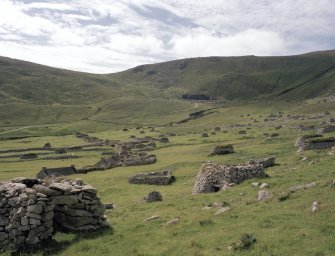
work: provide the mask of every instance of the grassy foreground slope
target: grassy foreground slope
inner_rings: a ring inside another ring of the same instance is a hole
[[[245,255],[264,256],[310,255],[315,256],[334,255],[335,207],[335,193],[332,184],[334,177],[334,155],[329,155],[329,150],[311,151],[298,155],[294,143],[297,137],[305,133],[294,127],[301,124],[319,127],[321,123],[335,115],[335,102],[319,102],[314,100],[303,103],[246,104],[231,106],[217,106],[216,112],[198,119],[170,126],[155,126],[155,132],[150,131],[148,125],[161,123],[163,118],[159,115],[152,115],[149,120],[142,118],[143,128],[138,130],[134,124],[91,134],[100,138],[127,140],[132,135],[139,137],[147,135],[156,137],[173,131],[178,136],[170,137],[170,144],[158,143],[157,149],[149,152],[157,155],[158,162],[152,165],[133,167],[119,167],[115,169],[68,177],[72,178],[81,177],[86,182],[98,188],[98,194],[104,203],[116,203],[116,209],[105,211],[114,229],[103,232],[74,234],[57,233],[54,243],[43,249],[21,255],[136,255],[167,255],[188,255],[192,256],[223,255],[241,256]],[[266,170],[270,177],[265,179],[252,179],[225,191],[200,195],[191,195],[195,177],[203,163],[210,160],[225,164],[241,163],[269,155],[276,156],[277,165]],[[0,180],[21,176],[34,177],[42,166],[56,167],[74,164],[78,167],[95,163],[101,158],[100,152],[82,152],[82,158],[67,160],[36,160],[0,159]],[[65,136],[44,136],[0,141],[0,149],[39,147],[48,142],[57,147],[86,144],[73,135]],[[128,184],[127,177],[135,173],[171,169],[178,180],[169,186],[153,186]],[[257,242],[249,251],[232,251],[228,249],[230,244],[238,241],[242,233],[251,233],[257,238]],[[257,202],[258,188],[252,187],[251,182],[267,182],[271,199],[266,203]],[[311,183],[316,181],[316,186],[309,189],[299,191],[283,202],[278,200],[279,194],[294,186]],[[222,156],[208,156],[215,145],[230,143],[234,145],[236,153]],[[213,202],[226,202],[230,207],[229,211],[221,215],[215,215],[217,209],[203,210],[201,209]],[[161,191],[164,201],[147,204],[141,202],[142,198],[152,190]],[[166,227],[165,223],[175,217],[180,217],[180,224]],[[277,114],[284,111],[283,117],[274,120],[264,121],[271,114]],[[171,113],[170,120],[178,120],[188,113]],[[319,212],[312,213],[311,208],[313,201],[318,201],[320,206]],[[288,115],[307,115],[304,120],[290,119]],[[159,219],[148,222],[142,221],[153,215],[160,215]],[[52,129],[62,129],[65,124],[54,124]],[[221,131],[211,136],[214,127],[221,127]],[[206,131],[210,137],[204,138],[200,135]],[[237,134],[242,129],[247,131],[246,135]],[[279,137],[269,137],[273,133],[279,133]],[[284,125],[282,129],[276,130],[277,125]],[[122,131],[122,127],[127,127],[130,131]],[[231,126],[236,124],[246,125],[242,127]],[[323,117],[315,119],[308,118],[318,117],[321,113]],[[326,110],[331,115],[323,115]],[[328,136],[335,136],[334,132]],[[3,254],[10,255],[10,251]]]

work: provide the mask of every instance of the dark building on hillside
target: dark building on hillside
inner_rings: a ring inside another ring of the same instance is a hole
[[[36,176],[38,179],[43,179],[47,177],[51,177],[67,176],[75,174],[79,173],[78,172],[74,166],[75,165],[71,165],[70,167],[48,168],[44,167],[42,169]]]
[[[191,100],[212,100],[212,98],[213,97],[202,94],[184,94],[183,96],[182,94],[182,99]]]

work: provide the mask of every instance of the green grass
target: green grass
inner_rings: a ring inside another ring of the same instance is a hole
[[[163,125],[171,121],[182,120],[195,110],[191,109],[187,110],[184,105],[173,107],[184,110],[165,115],[165,107],[151,105],[148,117],[143,115],[127,117],[123,109],[114,113],[110,112],[110,123],[106,124],[89,119],[71,123],[56,123],[49,126],[48,131],[39,130],[39,127],[31,127],[26,133],[29,137],[22,139],[11,140],[3,138],[0,142],[0,150],[15,148],[39,147],[49,142],[56,147],[86,144],[74,136],[74,131],[91,131],[91,135],[101,138],[128,140],[130,135],[143,136],[147,135],[156,136],[170,132],[177,133],[167,144],[158,143],[157,148],[149,153],[156,153],[158,161],[152,165],[133,167],[121,167],[109,170],[77,175],[69,178],[81,177],[86,182],[98,188],[100,198],[105,203],[115,203],[118,208],[105,211],[114,229],[101,232],[86,234],[70,234],[56,233],[55,242],[46,248],[34,251],[33,255],[231,255],[332,255],[334,250],[335,194],[331,184],[335,174],[334,167],[334,156],[329,155],[327,150],[306,152],[301,155],[296,154],[295,139],[304,134],[294,127],[300,124],[319,124],[328,118],[297,120],[287,119],[285,115],[315,115],[327,111],[335,115],[335,104],[311,102],[306,103],[240,104],[233,105],[215,104],[217,112],[185,123],[169,126]],[[203,163],[210,160],[225,164],[243,163],[256,158],[261,158],[270,155],[276,156],[277,165],[266,170],[270,178],[249,180],[228,190],[209,194],[191,195],[195,177]],[[0,180],[8,179],[19,176],[34,177],[42,166],[54,167],[74,164],[79,167],[97,162],[101,156],[98,152],[83,152],[83,158],[60,161],[32,160],[28,161],[4,162],[0,158]],[[169,186],[157,186],[128,184],[127,177],[137,172],[171,169],[178,180]],[[258,241],[249,249],[232,251],[227,248],[232,244],[239,243],[242,234],[253,234]],[[251,182],[267,182],[272,199],[266,203],[257,202],[258,189],[251,186]],[[282,203],[278,199],[279,195],[294,186],[316,181],[316,187],[298,191]],[[233,144],[237,153],[221,156],[208,157],[214,146],[221,144]],[[201,208],[215,202],[227,202],[231,209],[222,215],[215,215],[216,209],[206,211]],[[161,191],[164,201],[147,204],[141,202],[143,197],[153,190]],[[280,111],[284,112],[284,118],[267,122],[263,121],[266,117]],[[201,134],[206,131],[210,133],[217,125],[223,131],[202,139]],[[176,217],[180,217],[180,224],[166,227],[162,224]],[[319,201],[320,211],[312,213],[311,208],[313,201]],[[146,223],[142,221],[153,215],[160,215],[159,219]],[[147,112],[149,108],[136,106],[131,111]],[[252,122],[251,129],[232,127],[237,124],[247,125]],[[263,133],[279,133],[279,137],[271,138]],[[95,118],[109,119],[105,114],[99,113]],[[206,104],[197,106],[200,110],[212,107]],[[160,132],[150,132],[148,126],[153,126]],[[240,129],[246,130],[248,134],[242,135],[237,134]],[[280,123],[285,127],[279,130],[274,130]],[[120,114],[124,118],[116,119],[111,117]],[[255,118],[260,121],[254,124],[250,118]],[[126,133],[121,129],[125,127],[130,128]],[[309,159],[306,162],[300,159],[305,156]],[[144,127],[139,130],[134,128],[139,125]],[[140,130],[146,131],[144,135],[139,134]],[[15,135],[19,135],[26,130],[21,130]],[[62,135],[66,131],[73,134]]]

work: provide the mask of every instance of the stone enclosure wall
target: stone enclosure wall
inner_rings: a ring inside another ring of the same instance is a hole
[[[332,147],[335,146],[335,139],[334,137],[330,137],[326,138],[319,134],[313,134],[311,135],[305,135],[297,139],[295,146],[299,148],[298,150],[300,151],[307,150],[318,150],[327,149]]]
[[[248,179],[255,178],[264,178],[268,176],[264,171],[263,165],[258,163],[241,165],[236,166],[222,165],[212,162],[208,162],[202,165],[201,169],[197,175],[194,187],[192,194],[199,194],[204,193],[215,192],[221,189],[228,187],[233,184],[238,184]]]
[[[48,182],[35,179],[18,178],[7,182],[0,183],[0,248],[4,248],[8,247],[14,249],[37,245],[49,238],[57,231],[64,231],[69,232],[78,231],[95,230],[101,228],[108,227],[107,219],[104,215],[104,206],[96,194],[97,190],[90,185],[86,185],[80,180],[73,181],[67,180],[51,180]]]

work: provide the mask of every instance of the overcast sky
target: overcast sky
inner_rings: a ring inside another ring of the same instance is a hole
[[[335,48],[335,0],[0,0],[0,55],[68,69],[98,73],[109,73],[124,70],[138,65],[188,57],[209,56],[268,55],[288,55]]]

